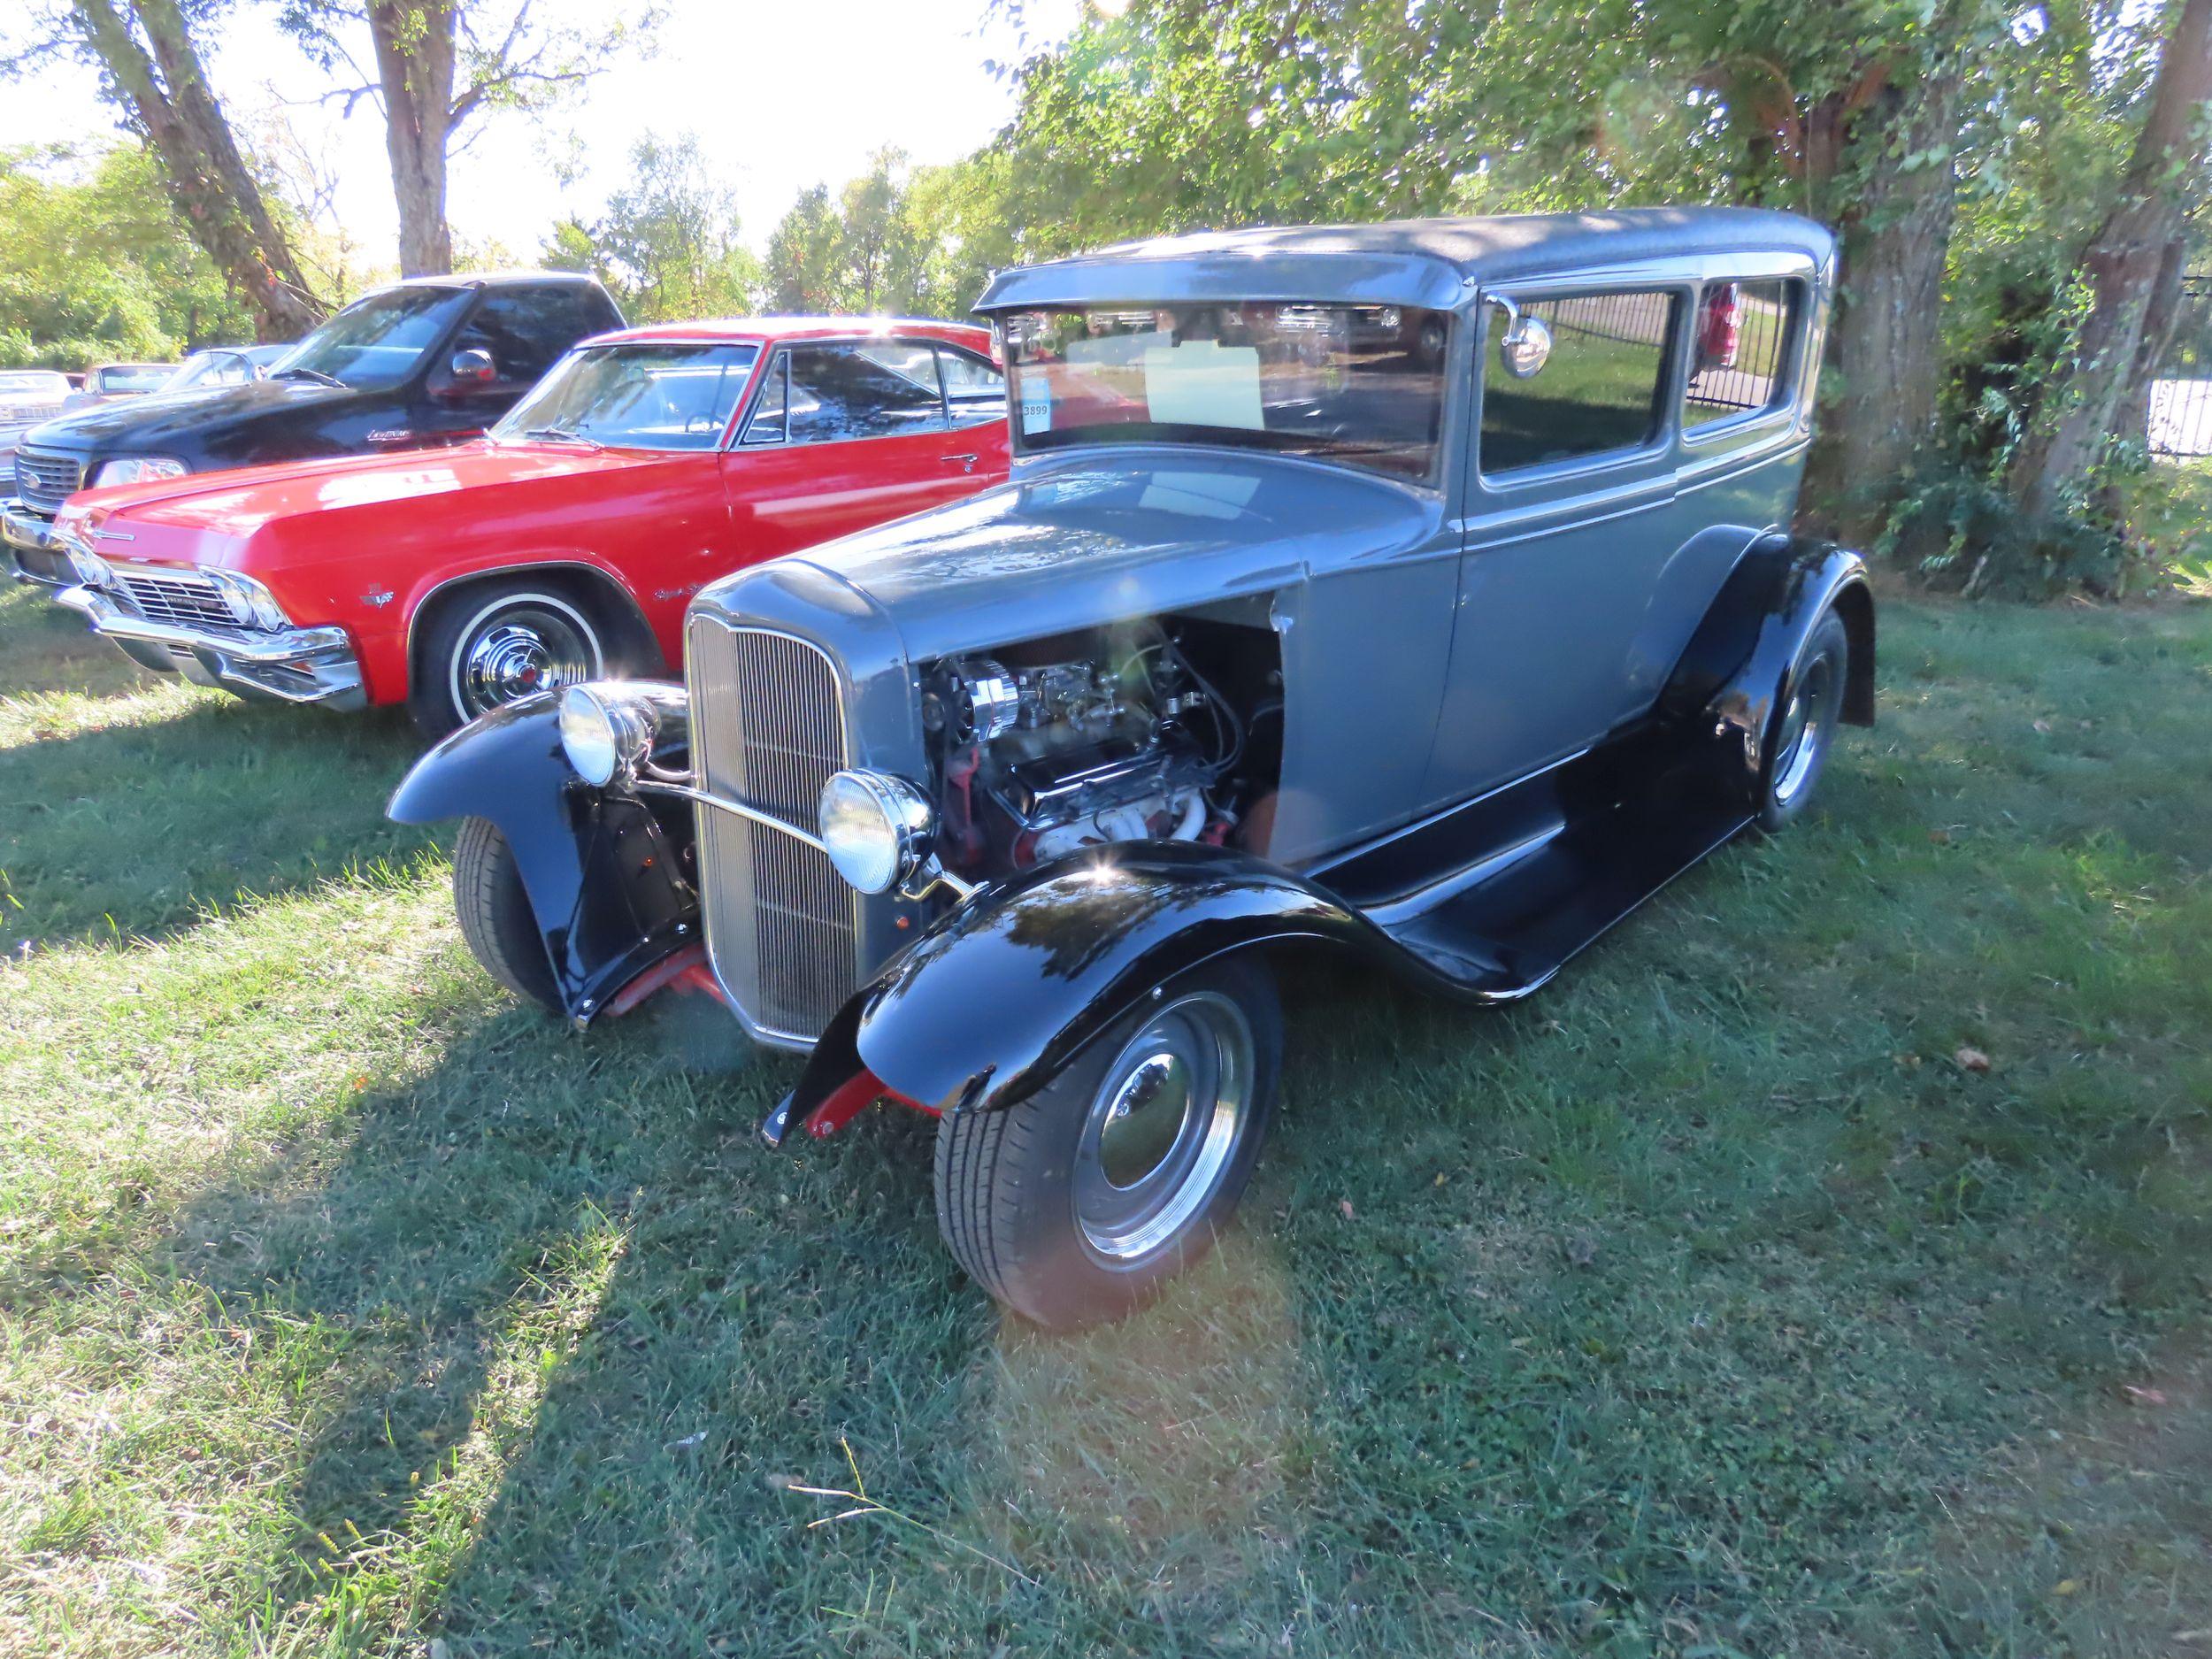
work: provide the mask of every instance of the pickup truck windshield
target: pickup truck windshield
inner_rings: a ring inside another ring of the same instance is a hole
[[[357,390],[383,390],[398,385],[411,375],[424,353],[441,342],[472,296],[468,289],[442,287],[399,288],[368,296],[330,318],[271,367],[269,379],[296,378],[334,381]]]
[[[1016,444],[1025,453],[1134,442],[1233,444],[1322,459],[1422,481],[1436,477],[1443,407],[1442,361],[1448,319],[1440,313],[1411,308],[1266,303],[1225,304],[1094,307],[1018,312],[1005,320]]]
[[[759,352],[756,344],[620,343],[588,347],[572,352],[493,429],[492,437],[503,441],[580,442],[607,447],[683,450],[712,449],[719,442]]]

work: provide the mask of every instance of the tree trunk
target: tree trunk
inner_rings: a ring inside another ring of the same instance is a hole
[[[2161,255],[2160,265],[2146,307],[2143,326],[2131,371],[2115,421],[2115,435],[2141,446],[2148,444],[2151,396],[2180,319],[2189,240],[2185,234],[2171,240]]]
[[[447,216],[447,147],[457,117],[454,104],[457,14],[454,0],[373,0],[367,12],[385,107],[387,144],[400,222],[400,257],[403,274],[409,277],[450,273],[454,251]]]
[[[2049,515],[2090,474],[2116,426],[2120,400],[2135,376],[2147,315],[2168,250],[2181,235],[2189,202],[2204,187],[2194,175],[2200,161],[2199,124],[2212,92],[2212,0],[2188,0],[2161,62],[2146,120],[2117,201],[2085,250],[2080,262],[2093,296],[2068,369],[2048,396],[2052,416],[2038,425],[2016,454],[2009,481],[2016,498],[2032,517]]]
[[[258,338],[265,341],[295,338],[319,322],[324,309],[308,288],[284,232],[275,221],[211,90],[177,0],[130,0],[128,18],[110,0],[71,0],[71,20],[104,69],[106,81],[128,111],[130,123],[150,144],[160,160],[168,194],[191,235],[255,311]],[[131,17],[144,29],[142,43]]]
[[[1884,84],[1848,111],[1816,109],[1807,121],[1807,161],[1816,200],[1842,175],[1855,175],[1851,200],[1836,217],[1840,240],[1840,284],[1831,323],[1825,361],[1841,388],[1827,409],[1809,464],[1807,488],[1816,513],[1846,539],[1863,540],[1880,528],[1879,497],[1911,469],[1934,436],[1941,376],[1940,330],[1942,279],[1955,216],[1955,171],[1947,148],[1955,140],[1961,81],[1956,67],[1946,66],[1915,85]]]

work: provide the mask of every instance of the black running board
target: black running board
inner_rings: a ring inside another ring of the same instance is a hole
[[[1485,1002],[1515,1000],[1539,987],[1572,957],[1678,876],[1740,832],[1750,820],[1741,787],[1731,788],[1708,749],[1645,731],[1601,746],[1435,816],[1311,873],[1406,953],[1414,976],[1449,993]]]
[[[1486,1002],[1514,1001],[1542,986],[1568,961],[1680,874],[1732,838],[1750,821],[1741,810],[1639,810],[1625,805],[1569,827],[1503,861],[1493,872],[1429,908],[1381,923],[1388,936],[1463,995]]]

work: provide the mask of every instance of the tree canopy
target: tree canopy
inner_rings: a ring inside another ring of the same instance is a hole
[[[256,322],[182,225],[165,193],[156,159],[136,146],[116,146],[88,156],[57,149],[0,151],[0,365],[78,369],[102,358],[168,359],[202,343],[250,341]]]

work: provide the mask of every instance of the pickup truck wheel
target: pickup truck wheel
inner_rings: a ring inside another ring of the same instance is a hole
[[[429,621],[414,667],[408,706],[415,723],[426,737],[438,738],[510,701],[609,674],[616,629],[565,584],[526,578],[471,587],[442,603]]]
[[[1792,672],[1783,705],[1777,712],[1774,735],[1761,786],[1759,826],[1770,833],[1784,827],[1807,808],[1815,792],[1834,738],[1841,710],[1849,658],[1849,640],[1841,618],[1830,610],[1815,626]]]
[[[454,893],[457,915],[465,941],[476,960],[495,980],[526,1001],[534,1002],[557,1016],[563,1012],[546,947],[509,843],[492,823],[478,817],[464,819],[454,856]]]
[[[1264,1138],[1278,1093],[1283,1022],[1271,977],[1263,962],[1247,956],[1207,965],[1172,980],[1087,1048],[1059,1077],[1024,1102],[998,1110],[948,1114],[937,1129],[933,1183],[941,1232],[956,1258],[997,1300],[1040,1325],[1065,1331],[1113,1319],[1141,1307],[1174,1275],[1202,1256],[1241,1196]]]

